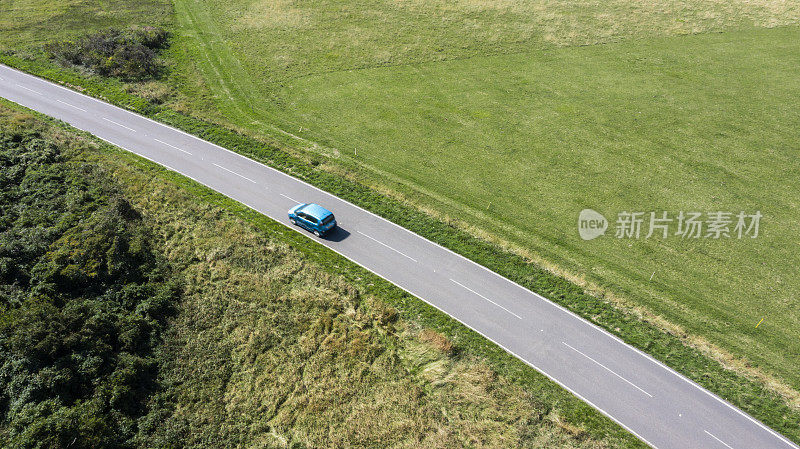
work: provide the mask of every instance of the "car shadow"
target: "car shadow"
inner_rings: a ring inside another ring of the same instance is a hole
[[[334,242],[338,242],[342,241],[347,238],[352,234],[346,230],[338,226],[322,237],[325,241],[326,240]]]

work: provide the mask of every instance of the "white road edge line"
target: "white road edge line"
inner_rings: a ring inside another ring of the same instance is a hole
[[[35,93],[39,95],[42,95],[42,93],[33,89],[27,87],[18,83],[16,85],[31,92]]]
[[[284,194],[280,193],[279,195],[284,197],[298,204],[302,204],[302,203]]]
[[[219,168],[229,172],[255,184],[257,182],[247,177],[227,168],[215,163],[211,163],[214,165]]]
[[[415,264],[419,262],[415,259],[392,247],[362,232],[357,230],[356,232],[374,241],[407,258],[415,262]]]
[[[612,370],[596,360],[577,349],[567,343],[562,341],[562,343],[576,352],[582,355],[593,362],[616,376],[648,396],[652,398],[654,396],[649,393],[643,389],[639,387],[627,379]]]
[[[431,240],[346,200],[342,199],[303,180],[292,176],[273,167],[269,166],[182,130],[93,97],[73,90],[54,82],[48,81],[14,68],[0,64],[0,68],[6,69],[37,82],[47,83],[51,87],[56,87],[77,96],[94,101],[103,106],[118,109],[162,127],[211,145],[283,176],[302,183],[325,195],[345,203],[415,236],[480,268],[504,280],[513,284],[540,299],[560,309],[622,344],[628,349],[638,353],[672,374],[678,377],[755,424],[792,448],[800,449],[800,447],[766,425],[667,365],[639,349],[627,343],[617,336],[560,305],[468,258]],[[477,330],[467,326],[480,335],[543,374],[557,384],[593,407],[650,446],[657,447],[608,413],[587,399],[523,358]],[[205,184],[168,166],[106,140],[110,143],[183,175],[201,184]],[[346,256],[341,255],[352,262],[385,279],[385,277]],[[412,291],[396,284],[433,307],[437,307]]]
[[[76,109],[81,111],[84,112],[88,112],[88,111],[84,109],[67,102],[57,99],[55,100],[60,103],[61,103]]]
[[[523,318],[505,307],[486,297],[455,280],[451,278],[449,279],[456,284],[478,296],[500,308],[519,319],[522,320]]]
[[[136,130],[114,121],[104,117],[102,119],[116,125],[131,131],[134,132],[136,132]]]
[[[168,143],[155,138],[154,139],[154,140],[162,144],[170,147],[177,150],[187,154],[192,155],[192,153],[176,146],[172,145]]]
[[[706,430],[703,431],[717,441],[725,446],[730,449],[733,449],[733,447],[729,445],[717,437]]]

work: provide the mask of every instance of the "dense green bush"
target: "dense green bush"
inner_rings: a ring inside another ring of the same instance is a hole
[[[137,27],[123,30],[113,28],[88,35],[76,41],[59,42],[45,46],[46,52],[53,58],[62,63],[84,67],[102,76],[113,76],[131,80],[139,80],[157,78],[163,71],[163,65],[158,61],[157,52],[166,46],[169,34],[163,29],[152,27]]]
[[[146,418],[148,401],[158,390],[158,364],[153,352],[161,340],[161,333],[179,290],[169,273],[170,269],[150,246],[151,237],[141,218],[96,166],[63,156],[64,142],[57,144],[23,124],[16,129],[0,129],[0,439],[10,447],[78,448],[83,447],[129,447],[138,430],[138,421]]]

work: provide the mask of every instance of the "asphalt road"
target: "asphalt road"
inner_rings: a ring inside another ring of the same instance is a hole
[[[298,228],[303,233],[448,314],[539,371],[597,409],[652,446],[661,449],[715,448],[736,449],[798,448],[794,444],[756,420],[647,355],[565,309],[467,259],[356,206],[290,176],[191,135],[60,86],[0,65],[0,96],[91,133],[111,143],[184,175],[289,226],[286,210],[298,202],[316,202],[333,211],[342,229],[322,240]]]

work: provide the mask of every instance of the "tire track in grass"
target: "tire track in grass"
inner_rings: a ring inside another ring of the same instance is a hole
[[[261,95],[252,83],[249,75],[219,32],[208,9],[202,0],[175,0],[175,8],[180,36],[194,43],[184,47],[193,56],[192,61],[211,91],[221,110],[233,112],[236,117],[228,117],[233,123],[264,128],[300,143],[303,147],[317,153],[339,156],[338,150],[325,146],[292,133],[276,125],[272,115],[257,103],[261,100]]]
[[[192,47],[198,50],[197,58],[193,58],[196,66],[200,71],[217,99],[233,107],[238,118],[253,122],[258,122],[254,109],[249,113],[241,105],[253,106],[249,104],[248,95],[255,96],[252,86],[242,87],[236,80],[246,81],[248,78],[237,59],[232,55],[231,51],[219,37],[219,33],[213,23],[209,13],[203,4],[196,0],[176,0],[175,5],[179,28],[184,36],[196,44]],[[230,73],[233,69],[238,73]],[[225,98],[220,94],[224,92]]]

